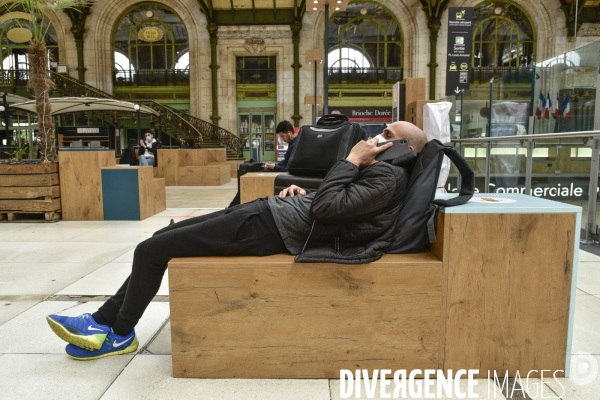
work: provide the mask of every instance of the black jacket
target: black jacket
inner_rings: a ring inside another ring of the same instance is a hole
[[[388,163],[378,162],[361,170],[346,160],[337,162],[331,169],[320,186],[311,205],[310,214],[315,221],[303,252],[295,257],[296,261],[307,262],[365,263],[377,260],[383,255],[382,251],[390,242],[396,219],[408,185],[409,174],[402,168]]]
[[[288,145],[288,147],[283,160],[282,160],[276,164],[275,163],[274,170],[276,172],[287,172],[288,170],[288,165],[289,159],[292,153],[292,152],[297,140],[296,136]]]

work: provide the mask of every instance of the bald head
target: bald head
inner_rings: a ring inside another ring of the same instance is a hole
[[[428,141],[426,136],[422,130],[413,124],[405,121],[399,121],[393,123],[386,128],[382,134],[387,140],[406,139],[408,140],[411,151],[420,151],[427,142]]]

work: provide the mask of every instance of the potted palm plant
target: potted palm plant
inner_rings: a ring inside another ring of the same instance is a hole
[[[54,126],[51,114],[51,105],[49,101],[50,91],[55,87],[49,76],[49,59],[44,39],[50,24],[45,16],[45,12],[69,9],[76,9],[89,3],[92,1],[76,0],[0,0],[0,8],[7,12],[16,11],[25,12],[28,16],[29,22],[26,29],[31,30],[31,37],[28,51],[28,55],[30,68],[27,87],[33,92],[36,103],[36,111],[38,118],[38,126],[40,138],[40,157],[42,161],[56,161],[57,157],[54,142]]]
[[[12,16],[16,21],[20,21],[20,29],[29,39],[28,57],[30,69],[28,79],[28,87],[35,96],[40,144],[40,164],[24,164],[18,160],[18,154],[14,154],[13,159],[5,163],[0,163],[0,178],[5,182],[0,189],[0,219],[16,220],[21,219],[31,219],[32,214],[42,215],[46,221],[57,221],[60,208],[60,195],[57,158],[55,146],[54,128],[49,97],[54,85],[49,76],[49,58],[44,39],[50,24],[44,13],[70,8],[75,9],[90,3],[90,1],[74,0],[0,0],[0,10],[4,11],[4,18]]]

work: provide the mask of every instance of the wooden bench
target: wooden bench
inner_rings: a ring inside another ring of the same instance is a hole
[[[231,168],[230,164],[226,162],[226,149],[161,149],[158,153],[158,176],[165,179],[166,186],[221,186],[231,181]]]
[[[338,378],[340,368],[357,367],[370,369],[402,364],[406,368],[436,368],[438,364],[442,262],[430,253],[405,255],[387,255],[372,264],[356,265],[294,263],[292,256],[283,254],[266,257],[211,257],[172,260],[169,266],[173,367],[174,377],[310,378]]]
[[[376,263],[356,265],[294,263],[291,255],[263,257],[205,257],[173,259],[169,264],[173,373],[174,377],[238,378],[339,378],[340,369],[443,369],[479,369],[479,377],[487,377],[488,371],[513,375],[548,369],[559,376],[569,370],[577,263],[581,208],[522,195],[493,195],[515,202],[469,203],[460,207],[450,207],[438,215],[438,240],[427,253],[384,256]]]

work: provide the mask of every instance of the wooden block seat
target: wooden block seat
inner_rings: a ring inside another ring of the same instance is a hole
[[[129,167],[110,167],[101,169],[103,206],[104,220],[143,220],[166,209],[165,178],[153,178],[153,166],[131,166]]]
[[[273,172],[250,172],[241,176],[239,181],[240,183],[240,202],[245,203],[253,201],[258,198],[263,198],[269,196],[274,196],[276,192],[274,192],[274,182],[277,176],[287,173]]]
[[[340,369],[422,369],[439,367],[442,262],[430,252],[416,254],[386,255],[371,264],[349,265],[326,263],[295,263],[292,256],[285,254],[263,257],[205,257],[172,259],[169,265],[173,373],[175,377],[236,378],[339,378]]]
[[[213,164],[215,165],[199,166],[184,166],[179,168],[178,173],[178,186],[220,186],[230,182],[230,169],[228,165]]]
[[[231,181],[231,166],[226,161],[226,149],[161,149],[158,153],[158,177],[165,178],[165,182],[167,186],[220,186]]]
[[[238,164],[242,163],[241,162],[240,160],[232,160],[230,161],[226,161],[226,164],[229,165],[230,169],[230,176],[232,179],[236,179],[237,177]]]

